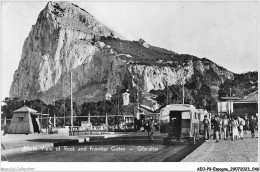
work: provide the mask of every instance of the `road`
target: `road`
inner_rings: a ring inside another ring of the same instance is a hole
[[[149,141],[146,133],[133,133],[127,136],[120,137],[103,140],[99,140],[78,145],[74,145],[66,146],[56,147],[51,150],[36,150],[32,152],[22,153],[24,154],[9,155],[7,158],[9,162],[158,162],[167,161],[176,162],[180,161],[184,158],[197,147],[199,146],[199,144],[195,146],[192,145],[187,142],[180,143],[178,142],[174,142],[170,145],[163,145],[163,141],[158,132],[156,132],[155,136],[153,141]]]

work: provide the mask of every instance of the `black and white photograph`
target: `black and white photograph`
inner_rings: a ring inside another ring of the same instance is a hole
[[[180,170],[193,171],[259,171],[258,138],[258,84],[259,34],[259,0],[253,1],[43,1],[1,1],[1,171],[66,171],[111,170],[115,168],[125,170],[176,171]],[[80,168],[74,164],[81,162]],[[122,164],[118,168],[114,164]],[[128,162],[143,162],[133,164]]]

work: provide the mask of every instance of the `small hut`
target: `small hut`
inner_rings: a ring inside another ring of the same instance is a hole
[[[13,116],[11,120],[11,123],[9,127],[8,133],[11,134],[29,134],[38,133],[41,131],[41,127],[38,116],[41,115],[36,111],[25,106],[21,108],[14,111],[13,112]]]

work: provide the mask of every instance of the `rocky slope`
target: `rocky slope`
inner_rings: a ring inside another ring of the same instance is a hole
[[[24,43],[21,60],[19,66],[14,75],[13,82],[10,89],[10,97],[17,97],[20,99],[41,99],[46,103],[50,103],[54,100],[61,99],[70,95],[70,72],[72,72],[72,77],[73,99],[78,103],[97,101],[103,99],[105,93],[116,94],[118,85],[120,89],[132,88],[137,85],[142,92],[147,93],[151,90],[164,89],[166,85],[170,85],[179,84],[183,77],[185,82],[191,82],[198,77],[213,90],[217,91],[220,84],[222,84],[225,80],[233,78],[233,73],[219,66],[213,62],[205,58],[201,59],[190,55],[184,55],[150,45],[143,40],[133,41],[123,40],[122,36],[111,30],[98,21],[86,11],[74,4],[65,2],[48,2],[45,8],[39,15],[36,24],[32,26],[31,32]]]

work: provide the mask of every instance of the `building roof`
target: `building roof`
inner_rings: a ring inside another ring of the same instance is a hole
[[[236,97],[230,97],[232,98],[228,97],[221,97],[221,100],[231,100],[229,99],[234,100],[240,100],[242,98]]]
[[[32,109],[25,106],[21,108],[14,111],[12,112],[15,113],[22,112],[26,112],[29,113],[27,112],[32,113],[37,113],[37,111]]]
[[[145,107],[140,106],[139,108],[141,112],[142,111],[144,114],[145,115],[156,115],[160,113],[157,113],[153,111],[152,111],[149,109],[143,108]]]
[[[146,106],[148,105],[140,104],[140,108],[141,107],[148,110],[152,112],[156,110],[152,107]]]
[[[238,103],[257,103],[258,101],[258,91],[256,91],[252,93],[240,100],[233,102],[237,104]]]
[[[208,114],[208,111],[205,109],[198,109],[199,113],[202,114]]]
[[[253,102],[251,101],[255,102],[258,101],[258,91],[256,91],[252,93],[245,97],[243,97],[245,98],[239,101],[248,101]]]
[[[162,108],[162,110],[175,111],[194,111],[198,112],[198,111],[193,105],[185,104],[172,104],[170,105],[165,106],[167,107]]]

